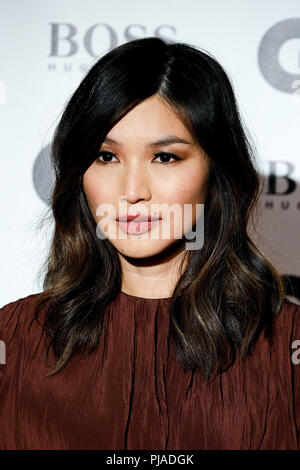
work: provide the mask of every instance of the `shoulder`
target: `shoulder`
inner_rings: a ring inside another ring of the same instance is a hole
[[[300,305],[297,304],[287,299],[281,313],[281,327],[285,333],[289,343],[290,347],[294,353],[292,351],[292,363],[295,365],[300,363]],[[300,365],[297,369],[297,371],[300,375]]]
[[[264,330],[259,336],[254,347],[264,363],[269,360],[278,366],[277,371],[281,370],[283,374],[288,374],[290,370],[291,358],[294,349],[298,344],[298,340],[300,346],[300,305],[299,305],[285,297],[283,304],[274,321],[273,327],[271,335]],[[300,347],[298,346],[298,350],[300,351]]]
[[[43,327],[35,318],[35,310],[36,302],[40,294],[31,294],[6,304],[0,308],[0,379],[1,389],[4,391],[10,382],[12,377],[17,377],[17,380],[21,380],[25,370],[29,363],[31,358],[34,357],[43,334]]]
[[[26,296],[10,302],[1,307],[0,308],[0,339],[8,341],[12,339],[12,337],[24,330],[24,327],[29,326],[31,322],[34,318],[34,314],[36,302],[39,296],[39,293],[35,294],[31,294]]]
[[[4,375],[8,377],[15,373],[20,377],[21,371],[28,362],[29,358],[33,357],[43,335],[43,327],[40,320],[38,322],[35,317],[35,307],[40,294],[31,294],[8,303],[0,308],[0,344],[1,348],[0,355],[0,378],[3,383]]]
[[[291,375],[292,392],[293,402],[293,415],[295,420],[297,431],[297,435],[298,449],[300,449],[300,305],[297,304],[287,299],[282,310],[280,319],[281,329],[284,333],[285,341],[289,348],[289,361],[285,361],[285,370],[290,371]]]
[[[0,307],[0,320],[6,319],[10,317],[12,318],[15,314],[21,311],[31,310],[35,305],[36,301],[40,294],[41,293],[36,293],[38,294],[31,294],[10,302]]]
[[[278,348],[278,354],[283,355],[283,351],[289,351],[290,354],[291,349],[295,344],[295,340],[300,340],[300,306],[286,297],[284,300],[282,307],[276,318],[273,333],[273,344],[275,349]],[[283,358],[286,360],[286,357]]]
[[[28,295],[12,301],[2,306],[0,306],[0,313],[7,312],[21,306],[27,306],[35,301],[40,294],[41,293],[36,293],[38,294],[30,294]]]
[[[299,333],[299,340],[300,338],[300,306],[286,297],[282,308],[278,316],[277,320],[278,324],[278,328],[280,331],[282,333],[290,339]]]

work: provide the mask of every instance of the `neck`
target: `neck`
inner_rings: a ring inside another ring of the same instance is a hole
[[[128,257],[123,254],[119,253],[122,270],[122,291],[130,295],[148,298],[150,297],[159,298],[171,297],[175,287],[183,270],[185,250],[180,243],[178,246],[173,246],[162,253],[146,258],[136,258]]]

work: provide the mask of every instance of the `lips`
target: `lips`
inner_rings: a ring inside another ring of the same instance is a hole
[[[160,219],[158,218],[160,217],[143,216],[138,214],[136,215],[127,215],[121,216],[116,218],[117,221],[122,222],[133,222],[137,223],[142,222],[153,222]]]
[[[143,233],[147,232],[153,228],[157,224],[158,224],[161,219],[158,217],[154,217],[150,215],[143,215],[139,213],[138,214],[132,215],[127,214],[120,216],[116,218],[116,223],[123,231],[133,235],[139,235]]]
[[[118,221],[116,222],[117,224],[123,231],[133,235],[139,235],[141,234],[149,231],[160,222],[160,218],[155,220],[147,221],[148,220],[136,222],[133,220],[130,222],[123,221]]]

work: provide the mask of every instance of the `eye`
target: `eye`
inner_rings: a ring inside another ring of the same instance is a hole
[[[112,155],[113,157],[115,156],[112,152],[108,151],[101,151],[99,152],[98,153],[99,157],[96,159],[97,163],[106,165],[104,164],[112,163],[109,161],[104,161],[100,160],[101,157],[108,158],[110,158]]]
[[[168,159],[172,158],[175,160],[173,161],[169,162],[163,161],[159,163],[161,163],[166,165],[168,164],[175,163],[173,162],[176,161],[182,160],[178,156],[172,153],[164,152],[160,152],[155,154],[156,158],[161,158],[161,155],[163,159]]]
[[[174,163],[174,161],[178,161],[182,159],[178,157],[178,156],[172,153],[166,152],[160,152],[155,154],[155,159],[159,158],[163,158],[163,160],[172,158],[174,160],[170,162],[166,161],[157,162],[164,165],[168,165]],[[100,155],[96,158],[97,163],[104,165],[108,164],[113,162],[110,160],[106,160],[116,156],[115,155],[114,153],[109,151],[101,151],[97,154]]]

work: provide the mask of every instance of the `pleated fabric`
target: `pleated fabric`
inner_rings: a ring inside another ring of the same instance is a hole
[[[176,356],[175,346],[169,332],[169,299],[145,299],[120,292],[118,296],[107,308],[102,339],[96,351],[86,356],[74,355],[62,371],[50,378],[43,377],[49,370],[43,358],[45,334],[39,324],[33,320],[33,311],[37,294],[33,294],[10,303],[0,309],[0,338],[6,345],[6,362],[0,365],[0,449],[41,450],[95,449],[116,450],[128,449],[140,450],[263,449],[300,449],[300,307],[287,299],[277,321],[272,345],[262,333],[244,367],[238,358],[233,366],[206,385],[199,371],[184,371]]]

